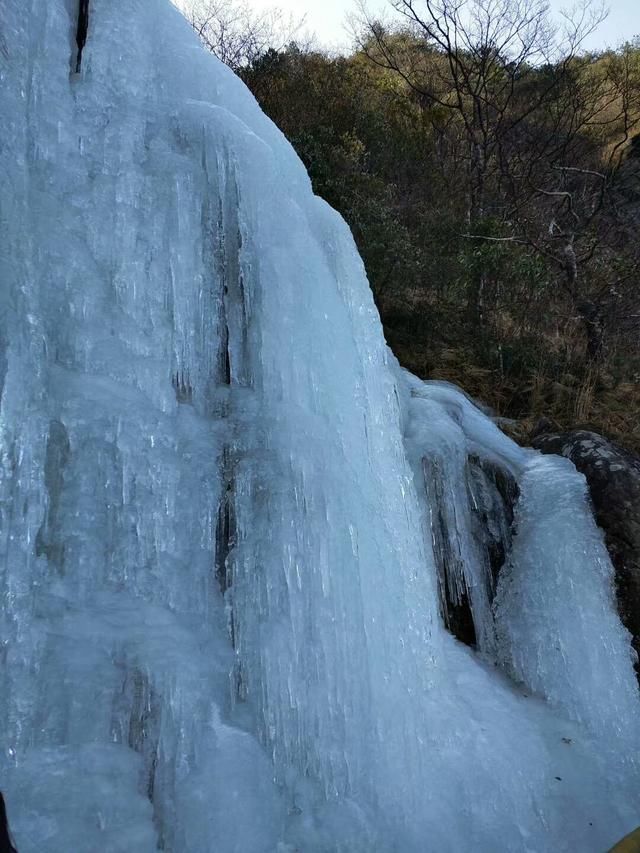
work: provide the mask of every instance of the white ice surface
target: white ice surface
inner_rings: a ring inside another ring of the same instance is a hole
[[[640,821],[636,758],[638,702],[627,637],[614,612],[609,561],[588,510],[583,482],[566,462],[543,460],[517,449],[459,392],[402,377],[387,349],[360,259],[344,222],[313,194],[300,160],[237,78],[200,49],[188,26],[166,0],[91,0],[89,35],[79,76],[74,73],[76,0],[3,0],[0,13],[0,626],[0,778],[20,853],[167,850],[176,853],[297,851],[601,851]],[[481,601],[503,672],[449,637],[442,624],[420,459],[440,458],[454,480],[468,452],[484,455],[514,472],[522,488],[513,554],[500,582],[495,613]]]

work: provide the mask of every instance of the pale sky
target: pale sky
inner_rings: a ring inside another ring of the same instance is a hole
[[[332,48],[349,46],[349,38],[344,28],[345,17],[356,9],[356,0],[250,0],[251,4],[257,9],[278,7],[299,17],[306,15],[307,29],[315,33],[321,45]],[[640,0],[610,0],[606,4],[609,9],[609,16],[587,43],[588,49],[596,49],[606,47],[614,47],[640,33]],[[559,10],[573,7],[573,0],[551,0],[552,7]],[[383,9],[389,5],[385,0],[370,0],[369,5],[370,9]]]

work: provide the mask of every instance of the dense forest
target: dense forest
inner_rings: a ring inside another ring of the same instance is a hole
[[[586,53],[583,41],[597,30],[602,14],[585,5],[577,17],[552,20],[545,5],[517,0],[471,0],[467,3],[397,0],[390,4],[396,15],[381,22],[362,10],[353,20],[353,51],[335,56],[297,40],[296,25],[277,11],[257,15],[241,2],[197,2],[190,17],[205,44],[242,76],[262,107],[287,136],[308,169],[315,191],[346,217],[361,252],[390,346],[404,365],[420,376],[451,380],[492,407],[516,438],[525,441],[541,416],[563,427],[588,426],[636,450],[640,445],[640,242],[640,40],[634,39],[614,50]]]

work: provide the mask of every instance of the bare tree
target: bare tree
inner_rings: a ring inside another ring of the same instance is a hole
[[[560,271],[560,281],[585,329],[589,357],[602,353],[603,329],[602,311],[587,292],[581,270],[597,256],[601,245],[597,232],[606,227],[620,227],[615,198],[626,148],[640,118],[637,75],[624,51],[595,65],[581,57],[584,41],[605,17],[604,9],[584,2],[572,16],[564,14],[559,25],[552,20],[545,0],[389,0],[398,16],[395,25],[383,24],[368,13],[363,0],[358,28],[360,48],[371,61],[398,74],[449,138],[461,140],[456,157],[466,175],[468,238],[476,240],[495,240],[525,246],[545,257]],[[484,325],[485,279],[482,269],[476,271],[469,304],[480,331]],[[501,222],[501,234],[488,235],[482,224],[488,219]],[[603,163],[601,150],[609,151]]]
[[[638,329],[636,301],[639,253],[628,251],[636,245],[637,218],[634,212],[640,202],[640,182],[637,171],[629,163],[630,144],[640,126],[640,68],[636,51],[629,46],[602,57],[595,63],[575,57],[568,72],[561,75],[557,95],[529,129],[523,151],[508,150],[512,140],[500,145],[502,196],[505,201],[504,222],[511,234],[501,239],[524,245],[547,259],[559,272],[558,281],[584,330],[588,359],[597,360],[604,356],[607,330],[617,325],[617,331],[630,330],[629,320],[635,315],[634,331]],[[635,257],[631,268],[619,269],[617,261],[622,249],[626,258]]]
[[[488,173],[496,165],[501,140],[555,96],[559,80],[557,73],[527,101],[517,101],[518,84],[531,67],[561,63],[567,69],[586,37],[603,17],[586,5],[575,20],[567,18],[561,35],[551,24],[547,3],[542,0],[390,0],[390,5],[398,14],[402,27],[417,38],[408,45],[394,38],[394,28],[389,29],[370,15],[364,2],[360,6],[360,47],[374,63],[393,70],[428,104],[455,115],[461,123],[466,137],[469,180],[468,218],[471,222],[485,213],[485,190]]]
[[[252,9],[248,0],[192,0],[186,12],[189,20],[205,46],[221,60],[236,72],[249,64],[270,49],[281,50],[292,41],[304,25],[304,18],[297,19],[275,7],[259,12]]]

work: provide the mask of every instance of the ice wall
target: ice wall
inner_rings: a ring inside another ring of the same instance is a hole
[[[611,603],[611,568],[589,512],[583,482],[565,462],[542,461],[515,448],[462,394],[401,375],[387,350],[360,259],[344,222],[313,194],[301,163],[237,78],[200,49],[187,25],[165,0],[93,0],[78,74],[76,0],[5,0],[0,9],[0,586],[1,597],[0,775],[19,849],[25,851],[252,851],[601,850],[637,823],[637,698],[628,641]],[[469,527],[477,523],[464,481],[469,454],[504,467],[519,482],[516,534],[496,590]],[[456,644],[443,627],[430,517],[439,510],[472,600],[482,654]],[[438,495],[424,478],[426,460],[440,471]]]
[[[594,523],[585,480],[567,460],[521,448],[505,436],[477,406],[453,386],[440,382],[422,382],[403,370],[401,378],[409,392],[406,444],[433,533],[434,549],[456,550],[448,560],[449,575],[439,581],[466,591],[475,626],[477,644],[486,659],[500,663],[513,678],[601,735],[622,738],[631,753],[638,734],[637,691],[630,670],[629,635],[621,627],[614,603],[612,567],[601,532]],[[511,528],[507,529],[502,497],[490,483],[478,483],[478,463],[492,467],[516,483],[515,514]],[[497,580],[486,556],[492,541],[504,539],[503,561]],[[435,513],[445,519],[448,543],[439,543]],[[617,685],[607,699],[601,692],[608,681]],[[477,531],[477,517],[485,520],[484,530]]]

